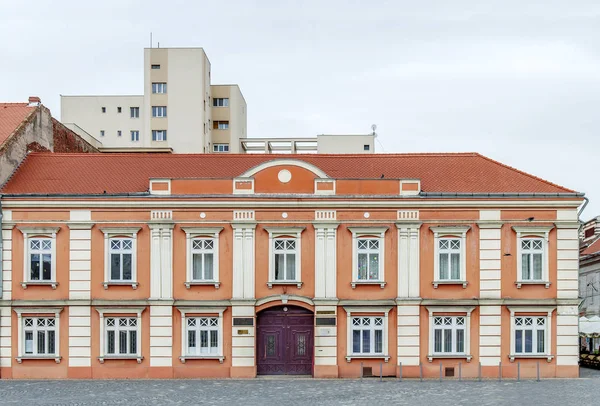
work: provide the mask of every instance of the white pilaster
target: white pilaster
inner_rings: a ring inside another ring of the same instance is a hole
[[[579,294],[578,289],[579,265],[579,245],[578,234],[579,222],[572,222],[565,224],[557,224],[557,297],[560,299],[577,299]],[[550,244],[548,249],[554,249]]]
[[[398,349],[398,362],[405,366],[412,366],[419,365],[420,359],[420,308],[419,304],[403,304],[397,306],[398,316],[398,328],[397,335],[398,339],[397,343]]]
[[[12,300],[12,234],[13,226],[2,224],[2,234],[2,299],[7,300]],[[3,214],[3,220],[8,221],[12,220],[12,212],[7,210]]]
[[[478,223],[480,235],[480,295],[481,298],[501,298],[501,232],[502,224],[500,221],[500,211],[488,210],[482,210],[480,213],[481,222]]]
[[[68,223],[70,238],[69,257],[70,261],[69,278],[69,299],[73,300],[78,299],[89,300],[91,297],[91,228],[94,226],[91,222],[91,212],[88,210],[71,210],[70,215],[70,222]]]
[[[240,223],[232,223],[234,233],[233,248],[233,299],[249,299],[254,298],[255,292],[255,231],[256,223],[251,221]],[[250,219],[254,219],[253,211]]]
[[[172,216],[171,212],[160,211],[161,217],[152,213],[153,220],[149,225],[151,233],[151,259],[150,298],[156,300],[173,300],[173,260],[172,256],[173,248],[173,231],[174,225],[171,220]]]
[[[501,360],[501,306],[497,306],[480,306],[480,319],[479,348],[480,360],[483,366],[497,366]]]
[[[69,367],[91,367],[91,307],[87,306],[70,306],[68,310],[69,318]]]
[[[150,367],[172,367],[173,327],[172,323],[173,317],[173,306],[150,305]]]
[[[557,365],[564,365],[577,366],[579,359],[579,325],[578,306],[573,305],[571,306],[557,306],[557,313],[556,361]]]
[[[336,220],[336,212],[331,209],[326,211],[315,211],[315,219],[318,221],[313,224],[315,231],[315,298],[335,298],[337,294],[336,265],[336,257],[337,253],[336,248],[337,243],[336,236],[338,224],[333,222],[323,222],[318,220],[325,218],[329,220]]]
[[[419,257],[420,256],[419,247],[420,231],[421,223],[402,223],[395,224],[398,230],[398,298],[416,298],[420,297],[420,275],[419,268],[420,264]]]
[[[255,360],[255,356],[256,350],[255,345],[256,327],[255,309],[254,305],[239,305],[232,302],[232,317],[234,318],[238,317],[253,318],[254,320],[253,326],[232,326],[232,367],[252,367],[256,365]]]
[[[12,363],[12,350],[11,346],[12,342],[12,335],[11,330],[12,326],[11,311],[11,307],[0,307],[0,367],[11,367]]]

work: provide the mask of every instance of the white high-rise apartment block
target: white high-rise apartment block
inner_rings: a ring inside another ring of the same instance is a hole
[[[211,85],[211,64],[203,48],[145,48],[144,53],[144,95],[93,95],[61,96],[61,121],[68,127],[77,132],[86,132],[101,141],[103,151],[170,151],[178,153],[205,153],[240,152],[240,138],[247,138],[247,111],[246,102],[238,85]]]

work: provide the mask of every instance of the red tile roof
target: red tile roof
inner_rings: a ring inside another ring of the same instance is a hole
[[[35,111],[36,107],[29,107],[27,103],[0,103],[0,149],[5,141],[15,132],[22,122],[26,120],[29,116],[29,115]]]
[[[379,179],[382,175],[387,179],[410,178],[420,179],[423,192],[466,193],[572,193],[573,191],[551,183],[502,164],[476,153],[333,155],[294,155],[242,154],[238,155],[194,154],[90,154],[30,153],[1,192],[8,194],[101,194],[105,192],[109,194],[144,192],[148,190],[149,178],[233,178],[264,162],[277,159],[296,159],[315,165],[332,178],[343,179]]]
[[[599,238],[581,252],[581,256],[596,254],[596,253],[600,253],[600,238]]]

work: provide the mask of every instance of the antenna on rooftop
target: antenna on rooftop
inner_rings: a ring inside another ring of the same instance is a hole
[[[372,131],[372,135],[375,137],[377,137],[377,135],[375,131],[376,131],[377,127],[377,125],[376,124],[372,124],[371,127]]]
[[[153,45],[152,40],[152,32],[150,32],[150,47],[151,49]]]

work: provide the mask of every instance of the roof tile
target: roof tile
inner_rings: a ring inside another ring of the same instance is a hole
[[[35,111],[36,107],[31,107],[26,103],[0,103],[0,148],[7,139],[11,136],[24,120],[26,120],[31,113]]]

